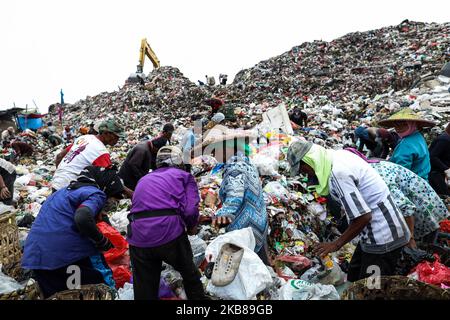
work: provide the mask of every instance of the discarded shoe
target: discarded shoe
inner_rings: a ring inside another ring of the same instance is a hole
[[[221,287],[225,286],[231,283],[235,278],[239,268],[240,263],[244,253],[244,249],[240,247],[233,244],[228,243],[223,245],[220,251],[216,262],[215,263],[213,271],[211,278],[212,284],[216,286]]]

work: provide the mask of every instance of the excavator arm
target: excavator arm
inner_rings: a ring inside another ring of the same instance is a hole
[[[145,38],[141,40],[141,44],[139,58],[139,63],[137,66],[137,73],[143,73],[144,64],[145,60],[145,56],[147,56],[151,61],[155,69],[160,67],[160,62],[156,55],[148,43],[146,38]]]

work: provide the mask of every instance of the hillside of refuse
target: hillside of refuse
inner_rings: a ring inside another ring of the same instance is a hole
[[[450,23],[441,24],[404,21],[398,25],[365,32],[351,33],[331,42],[317,41],[304,43],[280,55],[258,63],[253,67],[239,72],[232,83],[225,86],[199,86],[185,77],[179,69],[167,66],[153,70],[148,76],[144,85],[124,84],[118,91],[102,93],[79,101],[69,106],[65,116],[65,121],[74,125],[88,121],[115,116],[126,126],[129,134],[134,135],[137,127],[144,124],[151,127],[167,121],[183,124],[193,114],[206,114],[209,108],[202,104],[205,98],[216,96],[237,107],[244,124],[255,125],[262,119],[258,115],[270,108],[281,104],[305,104],[307,108],[335,107],[341,109],[344,114],[349,111],[348,117],[366,117],[367,108],[373,108],[373,99],[390,92],[401,93],[411,88],[417,80],[424,76],[437,74],[450,56]],[[403,107],[413,102],[399,102]],[[399,101],[385,101],[389,104]],[[348,109],[349,103],[353,107]]]

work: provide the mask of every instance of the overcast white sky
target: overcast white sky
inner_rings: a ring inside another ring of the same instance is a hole
[[[258,62],[283,53],[304,42],[323,39],[329,41],[350,32],[369,30],[400,23],[404,19],[427,22],[449,22],[450,0],[379,0],[375,1],[355,0],[336,1],[330,0],[302,1],[280,0],[201,0],[191,1],[185,0],[143,1],[135,0],[119,1],[79,0],[75,1],[51,0],[15,0],[11,1],[0,1],[0,109],[12,108],[14,101],[17,107],[34,106],[33,99],[43,113],[49,105],[59,101],[59,92],[62,87],[65,94],[65,102],[73,103],[90,95],[116,90],[136,68],[141,38],[146,37],[163,65],[177,66],[191,80],[203,80],[206,74],[218,77],[219,73],[228,73],[230,83],[235,74],[242,69],[254,66]],[[144,71],[148,73],[152,68],[150,61],[146,60]]]

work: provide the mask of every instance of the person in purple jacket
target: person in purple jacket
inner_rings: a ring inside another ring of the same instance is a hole
[[[187,236],[196,233],[199,216],[199,193],[195,178],[184,168],[182,151],[178,147],[165,146],[158,151],[156,159],[157,169],[140,179],[136,187],[132,201],[132,207],[129,215],[128,238],[131,262],[133,267],[133,283],[135,300],[158,300],[158,294],[162,264],[164,262],[170,265],[181,274],[188,299],[196,300],[205,299],[203,286],[200,280],[201,276],[193,261],[193,253]]]

